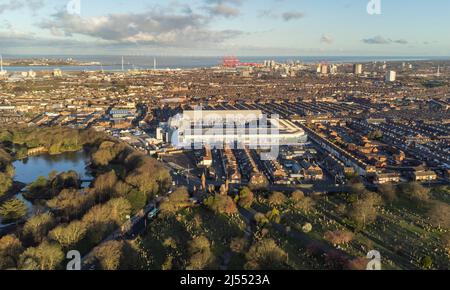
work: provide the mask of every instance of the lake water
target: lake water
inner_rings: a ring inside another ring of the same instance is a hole
[[[83,151],[77,152],[70,152],[57,155],[48,155],[48,154],[30,157],[26,159],[13,162],[16,172],[15,180],[27,184],[31,183],[41,176],[46,177],[53,171],[60,173],[72,170],[77,172],[82,180],[91,180],[92,177],[86,167],[89,162],[89,154]]]
[[[81,179],[86,181],[82,183],[82,187],[88,187],[90,183],[89,181],[93,179],[87,167],[90,161],[89,153],[82,151],[77,152],[69,152],[58,155],[50,155],[46,154],[37,156],[33,156],[23,160],[18,160],[13,163],[16,173],[14,180],[28,185],[41,176],[46,177],[53,171],[60,173],[72,170],[77,172]],[[36,212],[44,210],[41,207],[37,206],[26,200],[20,192],[15,197],[25,202],[29,209],[28,214],[29,217],[33,216]]]

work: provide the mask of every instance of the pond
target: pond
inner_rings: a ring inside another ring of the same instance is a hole
[[[84,188],[89,186],[90,182],[93,178],[89,170],[90,157],[88,153],[82,150],[77,152],[69,152],[57,155],[51,155],[47,154],[34,156],[21,160],[16,161],[13,163],[16,173],[14,180],[23,183],[27,185],[31,183],[41,176],[46,177],[53,171],[59,174],[60,173],[72,170],[77,172],[83,182],[82,185]],[[26,202],[28,209],[28,216],[31,217],[43,208],[38,206],[24,199],[21,192],[14,197]],[[1,218],[0,220],[0,228],[1,226]]]

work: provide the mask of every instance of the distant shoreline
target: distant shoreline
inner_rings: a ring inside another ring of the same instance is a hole
[[[92,55],[88,56],[63,56],[59,55],[51,56],[24,56],[12,56],[4,57],[4,62],[10,62],[16,60],[24,60],[24,65],[10,64],[4,64],[4,68],[11,72],[19,72],[28,70],[41,71],[51,71],[55,69],[60,69],[67,72],[94,71],[99,71],[118,72],[122,71],[122,56],[113,56],[109,55],[101,56]],[[393,56],[331,56],[327,57],[315,56],[259,56],[251,57],[247,56],[245,57],[236,57],[243,62],[251,62],[262,63],[266,60],[273,60],[280,63],[299,62],[308,65],[320,63],[347,64],[357,63],[386,62],[409,62],[432,61],[450,61],[450,56],[446,57],[442,56],[436,57],[411,56],[407,57]],[[156,61],[156,69],[197,69],[217,67],[222,64],[223,56],[212,57],[155,56],[124,56],[123,71],[134,70],[154,70],[154,61]],[[43,65],[26,64],[26,59],[31,60],[41,61]],[[75,63],[66,63],[64,58],[69,59]],[[49,65],[45,64],[45,60],[49,62]]]

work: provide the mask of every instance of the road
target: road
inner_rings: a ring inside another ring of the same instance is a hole
[[[134,216],[130,218],[130,220],[119,229],[118,229],[103,240],[97,247],[109,241],[118,240],[124,240],[133,239],[140,234],[146,229],[148,221],[148,215],[162,199],[162,197],[158,197],[160,198],[155,199],[153,203],[148,204],[147,206]],[[91,269],[92,265],[87,265],[86,261],[92,254],[93,248],[89,253],[82,257],[82,269]]]

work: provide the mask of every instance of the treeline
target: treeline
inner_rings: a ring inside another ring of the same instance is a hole
[[[4,144],[4,146],[10,149],[13,157],[21,159],[20,158],[26,157],[28,153],[28,149],[38,148],[42,147],[51,154],[59,154],[65,152],[81,150],[85,144],[94,144],[101,140],[107,139],[106,135],[103,134],[90,129],[88,130],[80,130],[64,127],[27,127],[25,128],[16,128],[0,129],[0,142]]]
[[[105,172],[99,175],[94,184],[95,188],[107,194],[114,194],[129,200],[133,207],[134,211],[142,209],[147,203],[160,193],[165,193],[170,189],[172,182],[170,172],[158,161],[142,153],[136,151],[127,144],[109,141],[105,141],[100,144],[99,148],[92,156],[92,163],[98,172]]]
[[[105,238],[124,223],[131,212],[131,206],[128,201],[122,198],[112,199],[106,203],[97,205],[93,207],[79,220],[74,220],[69,223],[58,224],[59,216],[49,212],[38,215],[28,220],[18,235],[7,235],[0,239],[0,269],[5,269],[16,268],[26,270],[48,270],[63,269],[64,265],[65,253],[71,250],[79,250],[84,255],[97,245]]]
[[[10,268],[48,270],[64,268],[65,252],[72,250],[79,250],[83,255],[88,253],[102,241],[128,221],[128,217],[141,210],[155,195],[168,189],[171,184],[171,178],[169,172],[157,161],[147,156],[137,152],[124,143],[111,141],[102,141],[92,155],[92,162],[97,176],[90,188],[80,190],[78,176],[73,172],[69,172],[38,179],[27,187],[27,197],[45,205],[50,211],[33,217],[12,235],[8,235],[0,239],[0,269],[6,269]],[[108,269],[122,260],[122,268],[127,260],[140,257],[137,250],[130,242],[108,242],[95,249],[90,256],[92,260],[102,268]],[[116,262],[114,253],[120,253],[119,258]],[[134,267],[137,262],[133,260],[129,265]],[[121,258],[122,253],[127,253]]]
[[[15,172],[14,168],[11,163],[12,158],[11,157],[0,145],[0,197],[1,197],[7,193],[11,188],[13,184],[13,178],[15,174]]]

